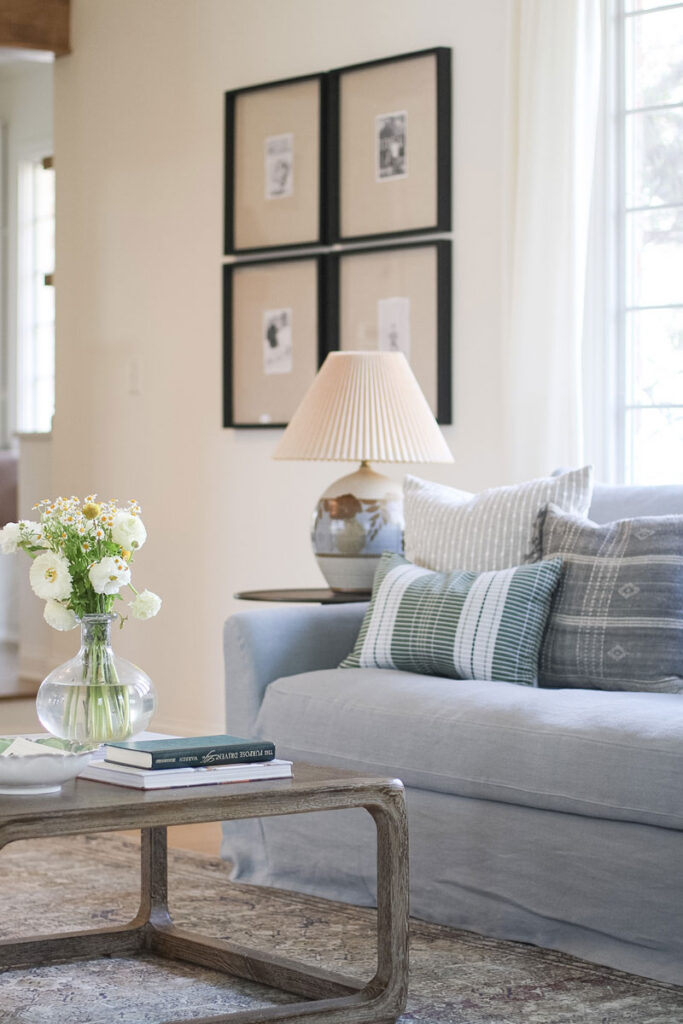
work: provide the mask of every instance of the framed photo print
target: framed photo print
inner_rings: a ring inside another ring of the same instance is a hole
[[[346,68],[332,73],[329,79],[330,115],[334,122],[331,136],[330,215],[334,240],[346,241],[438,230],[451,230],[451,50],[438,48]]]
[[[225,93],[225,254],[317,244],[324,240],[323,215],[325,192],[324,102],[323,75],[316,75],[242,89]]]
[[[451,242],[437,241],[343,252],[328,257],[327,302],[331,320],[329,332],[332,347],[343,351],[354,350],[402,351],[407,358],[438,422],[443,425],[451,423]]]
[[[223,266],[224,321],[224,427],[262,427],[285,426],[314,378],[321,361],[320,339],[324,336],[321,323],[320,258],[301,256],[269,261],[254,261]]]

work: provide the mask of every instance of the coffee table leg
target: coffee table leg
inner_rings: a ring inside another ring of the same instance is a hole
[[[354,985],[354,980],[298,964],[287,959],[240,947],[225,941],[210,939],[175,928],[172,924],[153,929],[149,949],[159,955],[187,961],[307,996],[313,1001],[191,1019],[193,1024],[257,1024],[269,1021],[289,1024],[390,1024],[399,1017],[406,1005],[408,976],[408,922],[409,898],[407,821],[402,789],[382,788],[366,806],[375,821],[377,832],[377,940],[378,962],[376,974],[365,987]],[[173,1020],[166,1024],[190,1024],[187,1020]]]
[[[374,987],[381,996],[381,1001],[397,1016],[404,1010],[407,998],[409,943],[409,874],[407,818],[403,793],[393,792],[393,799],[384,800],[382,805],[368,808],[377,826],[377,887],[378,971],[367,991]]]
[[[149,922],[148,935],[150,945],[154,928],[173,925],[168,908],[167,851],[167,827],[154,827],[141,830],[141,902],[139,915]]]

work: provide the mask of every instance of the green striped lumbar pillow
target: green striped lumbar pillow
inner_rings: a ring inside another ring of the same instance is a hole
[[[372,597],[353,651],[341,664],[341,668],[373,667],[394,669],[455,678],[505,681],[525,685],[536,685],[539,650],[553,595],[560,578],[562,561],[558,558],[503,570],[478,573],[469,571],[433,572],[406,561],[401,555],[385,553],[382,557],[374,581]]]

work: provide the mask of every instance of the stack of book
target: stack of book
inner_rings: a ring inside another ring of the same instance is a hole
[[[229,782],[240,782],[289,778],[292,774],[292,762],[275,758],[275,747],[271,741],[249,740],[227,735],[217,736],[144,738],[134,741],[111,743],[103,747],[102,755],[93,760],[81,774],[80,778],[147,790]]]

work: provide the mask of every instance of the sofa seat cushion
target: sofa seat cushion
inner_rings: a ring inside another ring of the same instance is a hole
[[[268,686],[256,725],[257,735],[274,739],[279,756],[359,769],[374,775],[398,776],[410,787],[572,813],[683,829],[683,697],[672,694],[567,689],[547,690],[515,686],[503,682],[454,680],[383,669],[328,669],[281,678]]]

